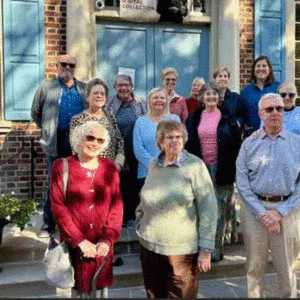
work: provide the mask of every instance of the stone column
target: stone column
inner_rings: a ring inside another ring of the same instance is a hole
[[[96,76],[96,25],[93,6],[91,1],[87,0],[69,0],[67,3],[67,53],[73,56],[77,59],[77,67],[75,76],[80,80],[87,81]]]
[[[238,92],[240,91],[240,66],[239,43],[239,0],[219,0],[218,11],[218,18],[217,59],[217,67],[225,65],[228,67],[231,73],[229,87],[232,90]]]

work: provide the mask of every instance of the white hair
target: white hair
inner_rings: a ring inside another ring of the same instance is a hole
[[[98,155],[106,149],[109,143],[110,139],[109,133],[105,127],[96,121],[88,121],[84,123],[75,127],[74,129],[70,131],[70,142],[73,152],[78,153],[80,149],[80,145],[83,140],[84,140],[84,137],[90,134],[92,130],[98,130],[102,132],[103,134],[104,143],[100,147]]]
[[[283,107],[284,105],[283,101],[280,95],[278,94],[272,93],[268,93],[264,95],[260,98],[260,99],[258,103],[258,105],[259,111],[262,107],[262,102],[263,102],[269,99],[275,99],[279,100],[282,104]]]

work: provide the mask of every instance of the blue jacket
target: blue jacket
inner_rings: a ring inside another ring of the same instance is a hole
[[[246,124],[249,128],[246,133],[246,136],[248,136],[253,132],[260,128],[260,119],[258,113],[258,103],[261,97],[266,94],[269,93],[277,93],[277,90],[280,84],[279,80],[272,83],[264,86],[264,87],[261,91],[258,87],[254,82],[250,84],[245,86],[242,91],[241,94],[244,100],[244,105],[246,113]]]

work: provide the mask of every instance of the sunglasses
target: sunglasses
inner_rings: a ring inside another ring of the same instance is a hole
[[[287,96],[290,98],[293,98],[297,95],[294,93],[288,93],[282,92],[284,93],[280,93],[280,95],[283,99],[284,98]]]
[[[68,66],[72,69],[74,69],[76,65],[77,64],[72,63],[60,62],[61,67],[66,68]]]
[[[263,109],[268,113],[272,113],[276,110],[278,112],[282,112],[284,111],[284,107],[282,106],[278,106],[274,107],[267,107]]]
[[[91,135],[87,135],[86,137],[85,135],[85,140],[88,142],[94,142],[96,140],[98,144],[103,144],[105,141],[105,139],[101,138],[96,138],[96,137]]]
[[[165,81],[168,82],[176,82],[176,79],[174,79],[166,78]]]

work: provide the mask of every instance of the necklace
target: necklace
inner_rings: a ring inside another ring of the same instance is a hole
[[[91,179],[90,180],[90,186],[89,191],[90,193],[94,193],[95,192],[93,184],[94,180],[94,177],[97,171],[97,168],[90,169],[86,168],[81,165],[82,168],[86,173],[87,178]]]

